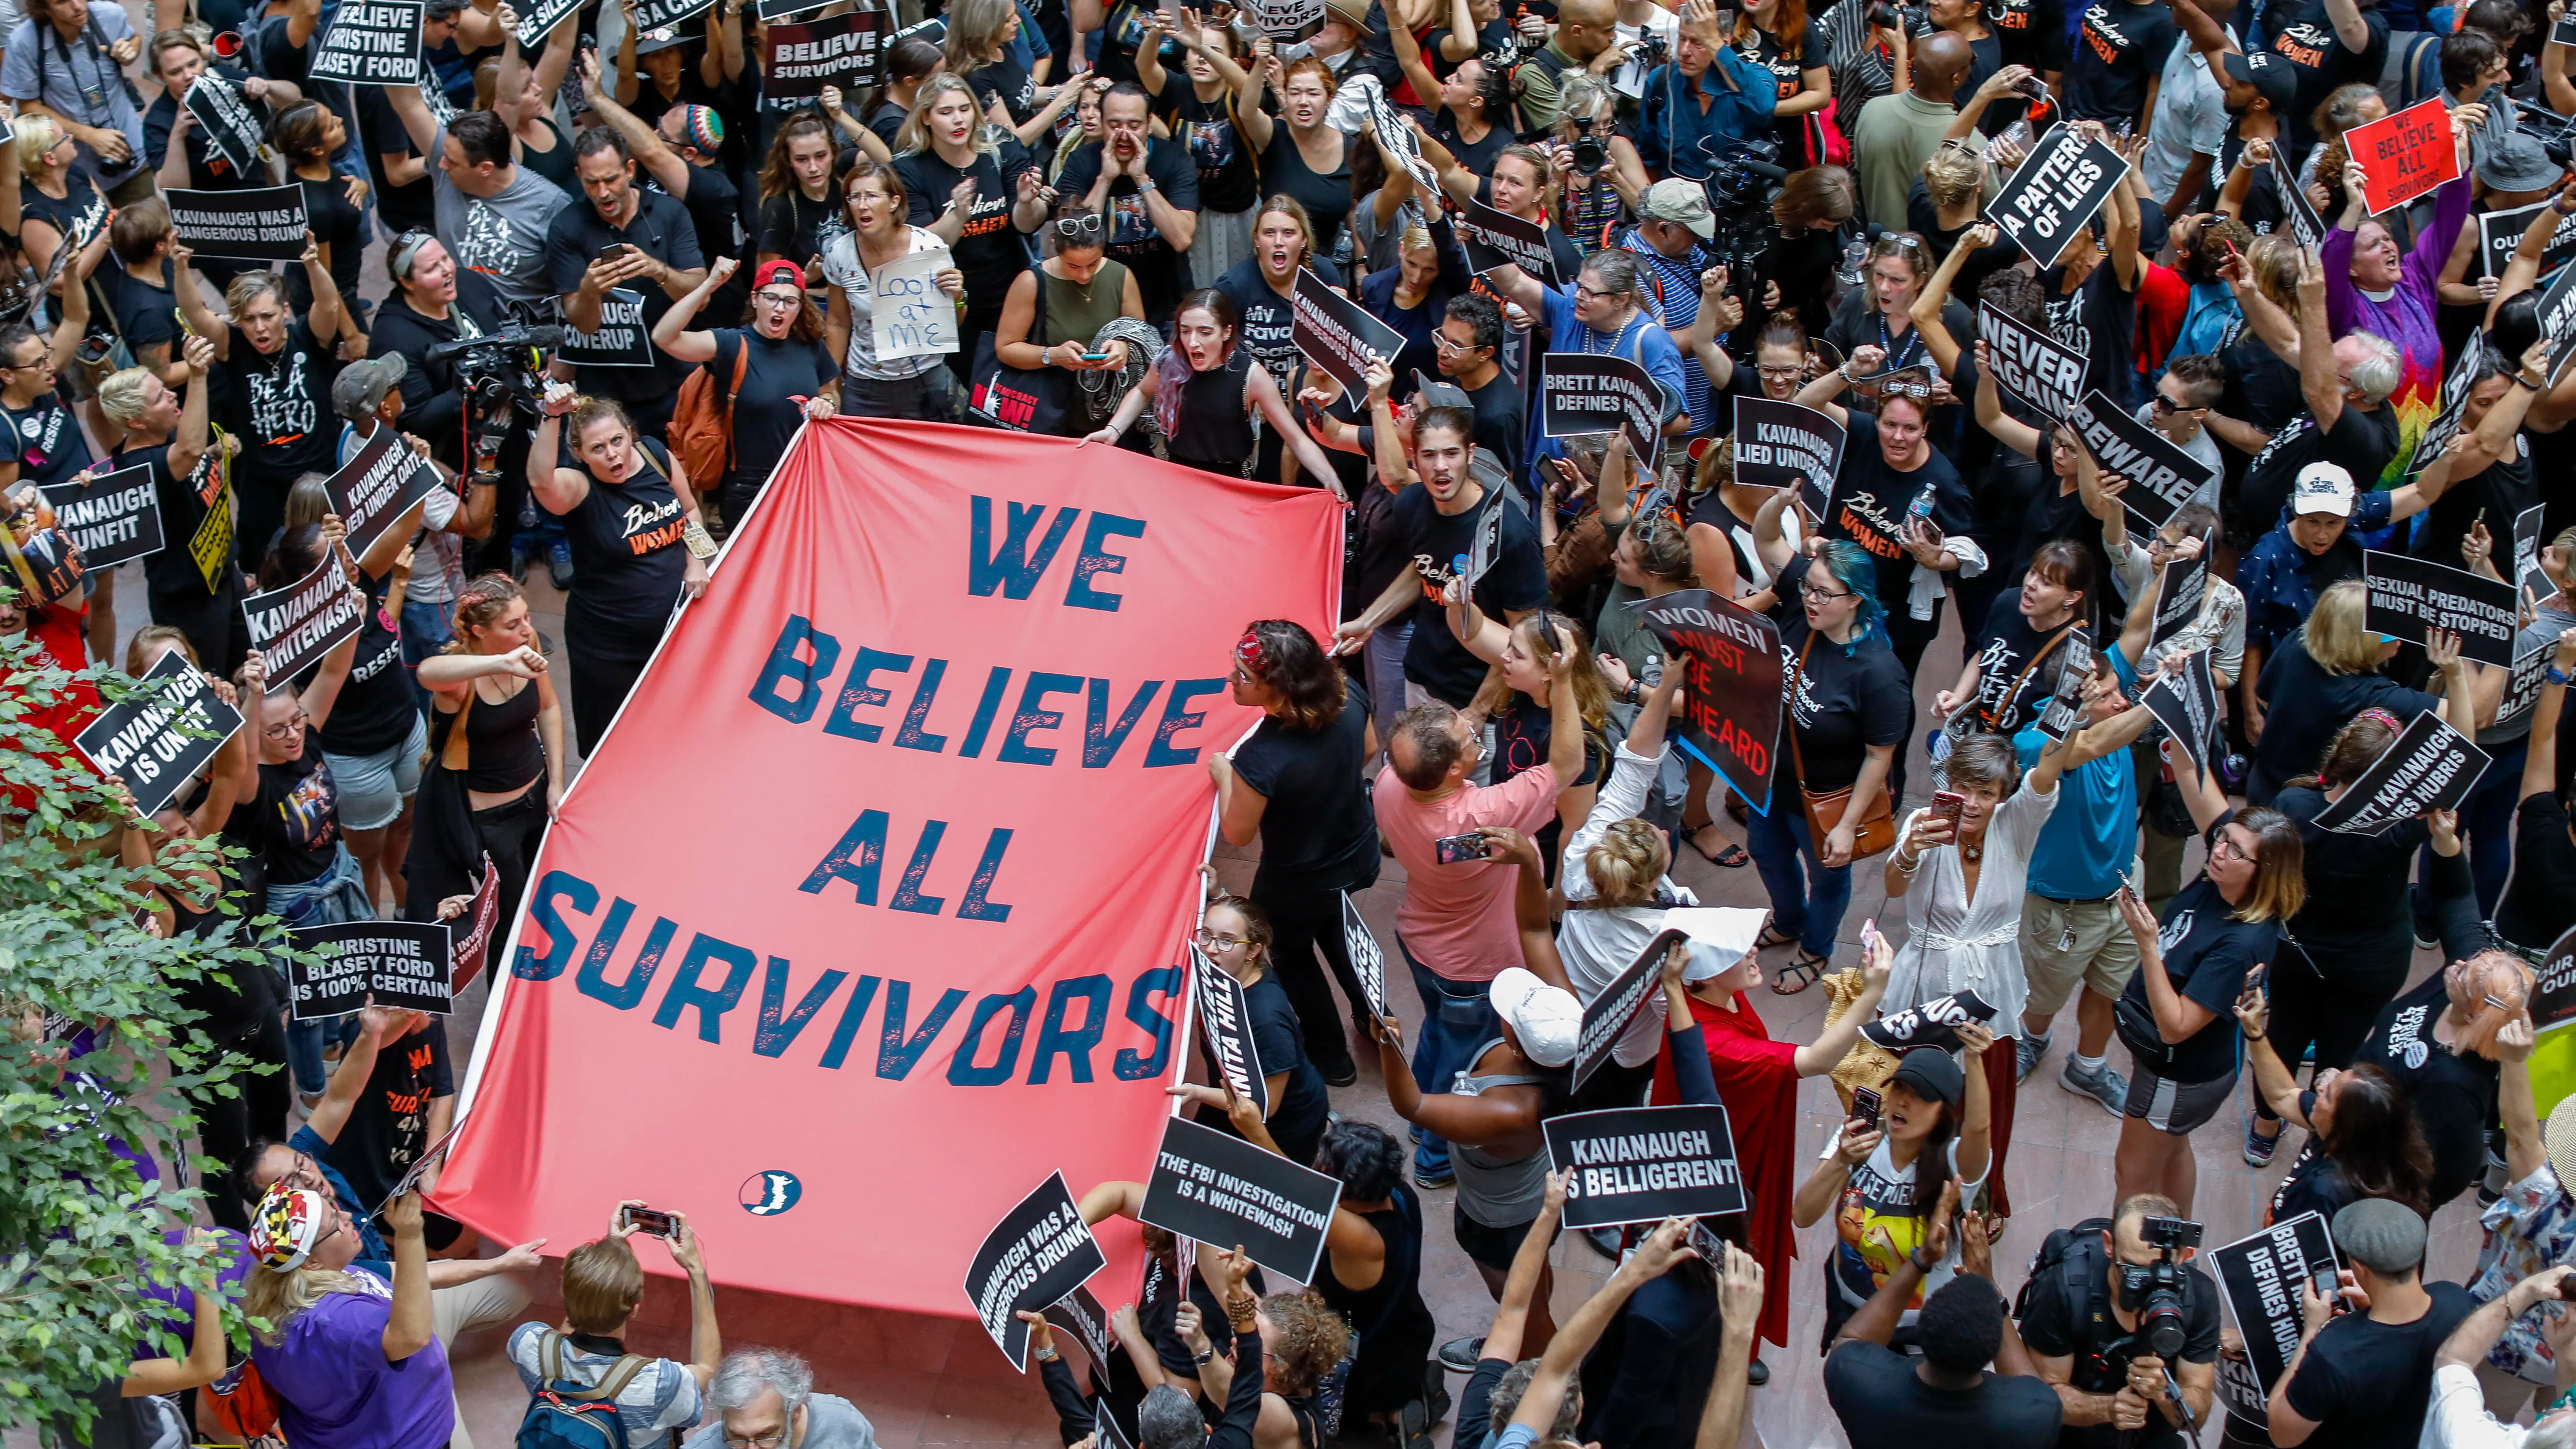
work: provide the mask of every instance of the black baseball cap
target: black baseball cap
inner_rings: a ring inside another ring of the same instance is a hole
[[[2224,53],[2223,62],[2227,75],[2236,81],[2254,86],[2275,114],[2287,114],[2293,109],[2297,92],[2297,78],[2293,67],[2279,56],[2265,50],[2248,54],[2237,50]]]

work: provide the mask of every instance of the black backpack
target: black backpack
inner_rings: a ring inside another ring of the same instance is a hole
[[[2048,1282],[2070,1302],[2082,1306],[2072,1315],[2079,1343],[2105,1344],[2124,1335],[2113,1313],[2107,1276],[2106,1236],[2113,1230],[2113,1219],[2096,1216],[2050,1232],[2033,1255],[2029,1275],[2015,1299],[2013,1313],[2017,1322],[2027,1318],[2034,1292]],[[2105,1392],[2118,1387],[2120,1380],[2111,1363],[2097,1352],[2081,1350],[2074,1355],[2072,1374],[2074,1387],[2086,1392]]]

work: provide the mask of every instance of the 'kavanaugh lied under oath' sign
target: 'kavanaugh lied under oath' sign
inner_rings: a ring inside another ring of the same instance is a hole
[[[1615,1108],[1553,1117],[1542,1123],[1551,1168],[1571,1173],[1565,1196],[1564,1225],[1575,1230],[1655,1221],[1674,1216],[1707,1216],[1744,1211],[1746,1200],[1725,1108],[1714,1104]]]
[[[164,193],[175,239],[201,256],[258,261],[293,261],[304,253],[309,225],[302,187],[290,185],[239,191],[197,191],[175,188]]]
[[[311,80],[333,80],[376,85],[415,85],[421,83],[423,0],[343,0],[306,72]]]
[[[101,569],[158,552],[165,544],[151,467],[145,463],[97,475],[84,484],[77,480],[41,488],[44,499],[55,511],[57,524],[68,532],[88,568]]]
[[[859,10],[806,22],[768,24],[769,63],[761,79],[765,97],[784,99],[818,97],[826,86],[849,92],[878,84],[880,62],[879,33],[885,17],[872,10]]]
[[[293,1020],[319,1020],[362,1009],[371,997],[375,1005],[441,1015],[450,1011],[452,971],[450,931],[444,924],[394,921],[365,921],[294,929],[288,933],[296,952],[288,958]]]
[[[2494,665],[2511,666],[2519,615],[2519,591],[2515,584],[2393,552],[2365,551],[2363,575],[2368,592],[2364,626],[2372,631],[2422,644],[2432,628],[2458,633],[2463,657]]]
[[[369,576],[380,576],[389,570],[414,529],[410,521],[441,481],[433,465],[416,454],[395,428],[379,423],[375,434],[326,480],[326,493],[333,510],[347,528],[346,546]]]
[[[1242,1246],[1252,1261],[1304,1284],[1311,1282],[1340,1191],[1339,1180],[1262,1149],[1232,1135],[1180,1117],[1168,1119],[1139,1211],[1139,1220],[1201,1242]]]
[[[2401,207],[2461,174],[2448,106],[2444,97],[2435,97],[2352,129],[2346,135],[2350,157],[2361,167],[2365,202],[2374,216]]]
[[[270,679],[283,683],[315,664],[341,642],[354,638],[362,627],[368,600],[346,576],[337,551],[327,554],[315,569],[298,582],[244,599],[241,604],[253,647],[261,649]]]
[[[1778,628],[1772,621],[1702,589],[1684,589],[1631,604],[1651,632],[1671,650],[1688,675],[1682,701],[1687,720],[1708,747],[1704,750],[1687,735],[1675,732],[1684,749],[1708,763],[1754,810],[1767,814],[1781,717],[1781,646]]]
[[[145,673],[132,697],[111,705],[73,739],[75,746],[101,775],[121,777],[144,815],[158,810],[198,773],[244,721],[238,711],[223,702],[182,651],[171,650]]]
[[[1847,441],[1847,431],[1825,413],[1793,403],[1738,395],[1734,401],[1735,481],[1753,487],[1796,489],[1811,513],[1821,517]]]
[[[1579,353],[1547,352],[1540,358],[1540,400],[1544,437],[1556,438],[1625,431],[1638,467],[1653,461],[1662,418],[1662,389],[1639,364],[1620,357]]]
[[[1989,219],[2043,269],[2054,265],[2060,254],[2125,180],[2130,168],[2116,150],[2061,123],[2037,143],[2031,155],[2012,176],[1986,211]]]
[[[1065,1298],[1106,1265],[1105,1254],[1082,1217],[1059,1169],[1006,1213],[984,1239],[971,1261],[962,1286],[984,1327],[1016,1367],[1024,1370],[1030,1326],[1016,1317],[1017,1312],[1043,1310]]]

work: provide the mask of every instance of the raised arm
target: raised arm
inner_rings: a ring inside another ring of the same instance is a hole
[[[2333,352],[2327,317],[2328,272],[2314,252],[2302,251],[2299,260],[2298,300],[2299,364],[2302,392],[2320,433],[2329,432],[2340,418],[2344,403],[2344,389]],[[2337,0],[2348,5],[2351,0]]]
[[[582,57],[580,64],[582,91],[597,116],[625,139],[637,165],[673,197],[686,199],[691,178],[690,166],[667,145],[657,131],[607,94],[599,84],[599,62],[595,53]]]

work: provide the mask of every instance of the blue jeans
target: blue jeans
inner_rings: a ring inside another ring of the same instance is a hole
[[[1423,1093],[1447,1092],[1457,1073],[1472,1068],[1478,1049],[1501,1035],[1499,1019],[1489,1001],[1489,982],[1454,981],[1437,975],[1418,962],[1398,938],[1425,1011],[1410,1068]],[[1448,1144],[1435,1134],[1423,1132],[1415,1154],[1416,1173],[1445,1173],[1448,1169]]]
[[[344,847],[338,850],[332,867],[310,883],[268,886],[266,907],[292,929],[373,919],[375,913],[366,896],[362,878],[355,860]],[[289,1021],[286,1030],[287,1058],[297,1089],[307,1095],[320,1095],[327,1083],[323,1054],[330,1041],[354,1041],[359,1018],[354,1012],[331,1020]]]
[[[1770,813],[1749,815],[1747,844],[1771,900],[1774,929],[1799,937],[1801,948],[1810,955],[1830,959],[1851,894],[1851,866],[1823,867],[1795,787],[1783,782],[1773,790]]]
[[[417,682],[417,667],[422,661],[440,652],[453,637],[451,612],[454,606],[449,602],[414,602],[407,599],[400,613],[401,646],[403,663],[417,702],[425,714],[430,709],[431,693]]]

